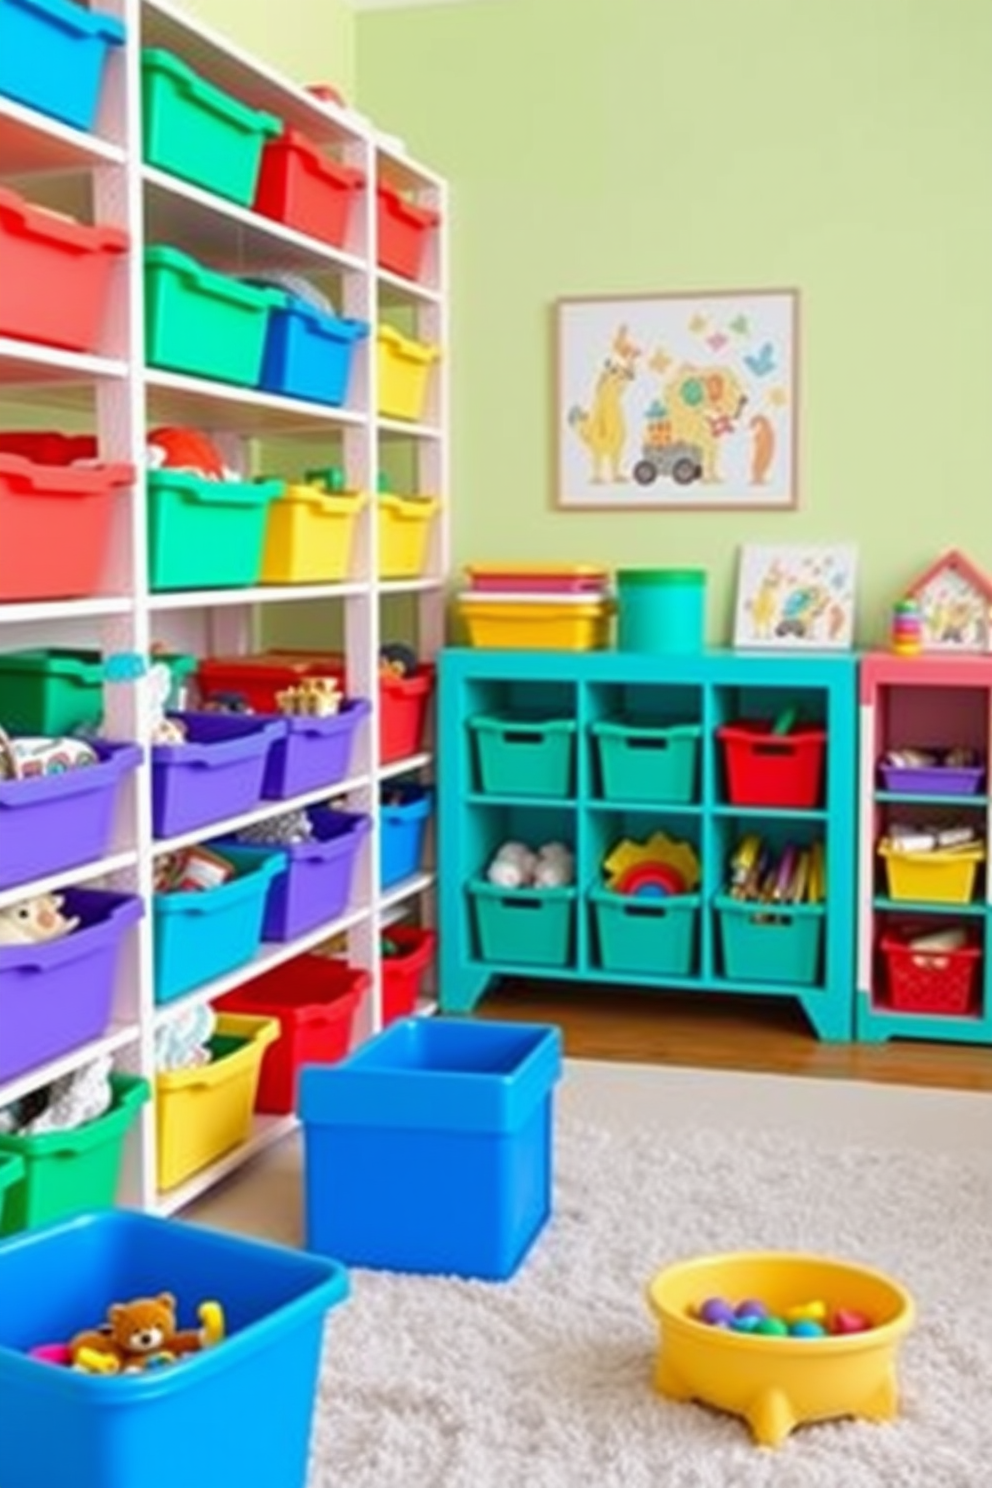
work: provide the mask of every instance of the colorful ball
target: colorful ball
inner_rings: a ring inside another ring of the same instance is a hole
[[[734,1315],[733,1308],[725,1299],[717,1297],[706,1299],[697,1311],[699,1319],[711,1325],[730,1325]]]
[[[820,1300],[814,1300],[788,1308],[784,1315],[786,1321],[790,1323],[808,1320],[822,1323],[826,1321],[828,1313],[826,1303]]]
[[[769,1317],[769,1309],[764,1303],[757,1299],[747,1299],[738,1304],[734,1310],[737,1317],[754,1317],[760,1319]]]
[[[765,1320],[752,1315],[738,1316],[734,1315],[729,1325],[733,1331],[748,1334],[756,1333],[761,1330]]]
[[[788,1329],[790,1336],[801,1338],[818,1338],[826,1336],[826,1330],[822,1324],[811,1319],[798,1319],[790,1324]]]
[[[780,1318],[771,1316],[756,1320],[755,1333],[762,1336],[779,1337],[787,1336],[789,1331],[787,1324]]]
[[[845,1335],[869,1331],[873,1325],[871,1321],[866,1315],[855,1310],[847,1309],[838,1309],[833,1315],[831,1322],[831,1332],[836,1335]]]

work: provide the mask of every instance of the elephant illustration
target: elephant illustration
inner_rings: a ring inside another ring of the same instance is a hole
[[[734,431],[748,399],[736,374],[726,367],[682,365],[664,386],[665,401],[671,420],[673,441],[697,446],[700,451],[704,482],[717,483],[722,479],[719,469],[719,440]]]

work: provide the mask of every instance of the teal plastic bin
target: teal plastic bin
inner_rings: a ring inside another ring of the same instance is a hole
[[[9,1233],[13,1226],[7,1224],[6,1216],[8,1197],[23,1182],[26,1171],[22,1156],[9,1153],[0,1153],[0,1236]]]
[[[478,878],[467,885],[473,905],[480,958],[487,962],[519,965],[564,966],[572,959],[577,892],[574,887],[508,889]]]
[[[604,799],[636,803],[665,804],[689,804],[697,799],[702,729],[700,725],[638,725],[603,719],[592,724],[591,729],[598,748],[602,794]]]
[[[777,905],[741,901],[718,895],[715,905],[720,932],[725,977],[733,981],[811,986],[820,982],[822,951],[825,926],[825,907],[819,904]]]
[[[690,654],[702,652],[705,642],[706,573],[703,569],[620,569],[616,576],[618,601],[618,650],[661,655]]]
[[[248,207],[253,203],[266,142],[282,133],[282,121],[267,113],[249,107],[200,76],[179,57],[162,49],[145,49],[142,54],[142,110],[144,158],[147,163]]]
[[[168,246],[153,246],[145,251],[145,313],[146,359],[151,366],[255,388],[260,378],[270,310],[285,306],[286,296],[282,291],[248,284],[205,267],[188,255]]]
[[[574,788],[576,721],[572,718],[528,718],[504,716],[477,715],[466,720],[475,740],[479,779],[483,793],[495,795],[567,798]]]
[[[104,660],[96,650],[49,647],[0,654],[0,724],[11,734],[59,736],[95,730],[101,722],[104,703]],[[154,662],[168,665],[173,677],[173,704],[178,702],[178,692],[184,679],[196,670],[197,662],[195,656],[177,655],[155,655]]]
[[[695,895],[659,898],[620,894],[605,888],[595,887],[590,893],[598,939],[600,964],[605,971],[662,977],[689,977],[695,969],[700,899]]]
[[[148,472],[148,560],[149,588],[154,591],[221,588],[253,585],[260,581],[270,504],[281,496],[286,486],[282,480],[227,482],[206,479],[188,472],[170,469]]]

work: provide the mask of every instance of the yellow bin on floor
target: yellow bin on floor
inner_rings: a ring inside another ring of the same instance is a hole
[[[287,485],[284,495],[269,506],[261,578],[262,584],[293,584],[335,582],[350,576],[357,519],[369,499],[361,492],[328,492],[313,484]]]
[[[894,900],[933,903],[967,904],[972,900],[978,866],[985,859],[985,848],[980,842],[961,848],[918,853],[897,852],[887,838],[878,844],[878,853],[885,863],[890,897]]]
[[[268,1047],[282,1034],[278,1019],[221,1014],[211,1044],[212,1062],[199,1067],[163,1072],[156,1076],[157,1173],[159,1190],[169,1190],[248,1140],[263,1057]]]
[[[378,516],[379,571],[380,578],[403,578],[421,576],[425,570],[430,532],[433,519],[440,508],[440,501],[430,497],[418,497],[406,498],[391,494],[384,494],[379,497]]]
[[[377,333],[378,411],[379,415],[417,422],[423,421],[431,369],[440,357],[440,348],[404,336],[390,326],[380,326]]]
[[[607,648],[610,640],[610,624],[615,607],[612,601],[596,600],[541,602],[465,594],[459,597],[459,611],[466,624],[470,646],[475,648],[584,651]]]
[[[880,1421],[894,1419],[898,1412],[897,1349],[915,1321],[915,1306],[907,1290],[881,1273],[856,1264],[804,1254],[761,1252],[705,1257],[677,1264],[659,1273],[648,1287],[648,1303],[660,1326],[660,1347],[653,1376],[656,1390],[671,1400],[699,1402],[745,1418],[757,1443],[777,1447],[797,1425],[848,1416]],[[816,1337],[762,1336],[709,1325],[696,1316],[703,1303],[716,1297],[734,1306],[754,1298],[780,1318],[793,1308],[822,1306],[828,1321],[842,1311],[861,1314],[873,1325],[866,1331]]]

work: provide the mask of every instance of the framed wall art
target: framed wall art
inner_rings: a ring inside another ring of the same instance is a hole
[[[854,638],[857,566],[857,549],[851,545],[821,546],[754,545],[744,545],[740,552],[733,645],[739,649],[846,650],[852,647]]]
[[[798,505],[798,292],[763,290],[558,300],[555,310],[555,374],[556,506],[565,509],[705,510],[792,509]]]

